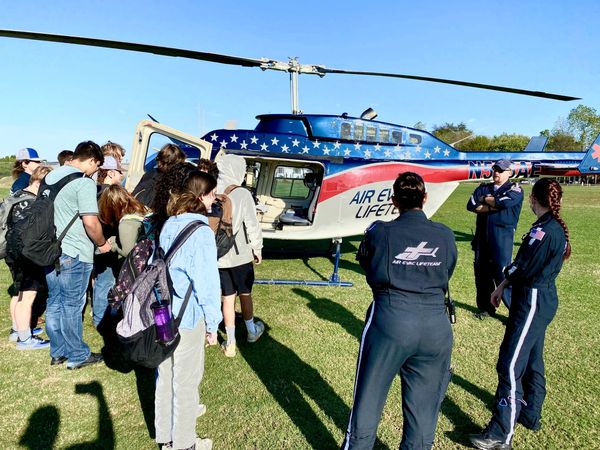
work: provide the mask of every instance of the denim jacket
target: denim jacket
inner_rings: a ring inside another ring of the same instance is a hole
[[[203,226],[195,231],[174,255],[169,266],[169,271],[173,284],[174,291],[172,308],[174,316],[177,316],[182,305],[184,297],[191,281],[193,288],[192,294],[182,320],[180,328],[187,329],[194,329],[201,318],[205,320],[207,332],[216,332],[218,325],[222,319],[220,295],[221,295],[220,280],[217,265],[217,257],[214,233],[209,226]],[[160,235],[160,244],[166,254],[177,236],[191,221],[200,220],[208,224],[208,219],[203,215],[195,213],[185,213],[178,216],[170,217],[163,226]]]

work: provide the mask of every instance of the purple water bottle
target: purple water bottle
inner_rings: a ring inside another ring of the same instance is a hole
[[[169,302],[163,300],[162,303],[154,302],[151,306],[154,317],[157,336],[157,340],[165,343],[169,342],[175,338],[174,322],[172,316]]]

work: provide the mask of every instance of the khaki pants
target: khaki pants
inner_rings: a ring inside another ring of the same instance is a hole
[[[199,399],[199,386],[202,379],[204,368],[204,356],[205,326],[202,318],[194,329],[180,329],[181,339],[173,355],[158,366],[158,375],[155,393],[155,417],[156,443],[173,443],[173,449],[184,449],[192,446],[196,439],[196,422]]]

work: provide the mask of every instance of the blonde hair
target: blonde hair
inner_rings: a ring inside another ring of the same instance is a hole
[[[30,177],[29,183],[30,187],[33,183],[37,182],[41,182],[41,181],[52,169],[51,167],[43,165],[39,165],[33,172]]]
[[[120,161],[124,158],[125,154],[125,150],[120,144],[109,141],[101,147],[102,154],[105,156],[112,156]]]

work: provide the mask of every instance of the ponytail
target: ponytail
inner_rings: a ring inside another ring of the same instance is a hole
[[[555,179],[543,178],[534,184],[532,194],[541,205],[549,208],[553,217],[562,226],[566,239],[566,244],[563,259],[566,260],[571,256],[570,234],[567,225],[560,215],[561,202],[562,198],[562,189],[559,183]]]

